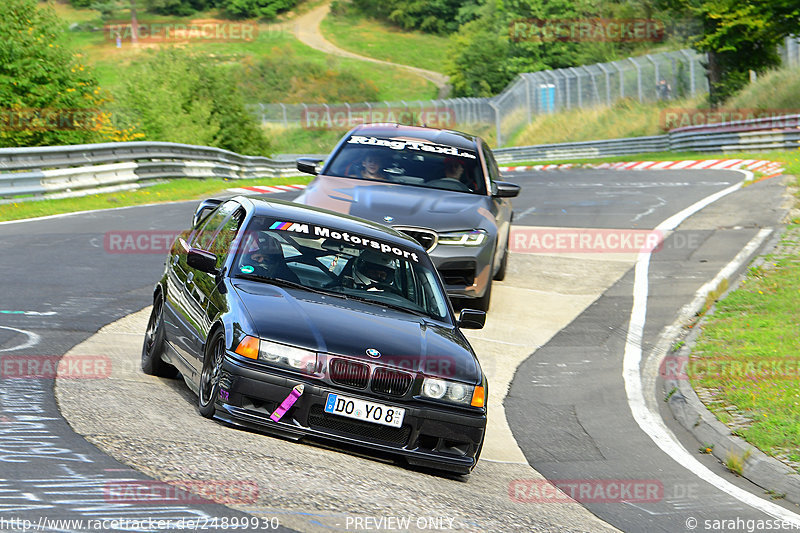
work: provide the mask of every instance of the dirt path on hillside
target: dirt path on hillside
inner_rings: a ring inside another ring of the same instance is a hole
[[[434,83],[439,89],[439,97],[444,97],[449,90],[448,83],[449,77],[440,73],[415,67],[377,59],[357,54],[340,48],[324,38],[320,30],[320,24],[330,11],[330,3],[326,3],[300,16],[290,23],[291,30],[300,41],[313,48],[332,55],[366,61],[405,69]]]

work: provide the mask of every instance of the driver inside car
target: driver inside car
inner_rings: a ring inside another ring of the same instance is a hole
[[[254,274],[263,277],[281,279],[299,284],[299,280],[287,265],[283,253],[282,247],[276,238],[271,235],[264,233],[259,233],[255,236],[251,236],[249,245],[244,256],[242,271],[245,272],[245,265],[251,265],[254,269]]]
[[[396,260],[389,257],[384,254],[370,250],[366,250],[356,259],[353,268],[353,279],[357,287],[369,291],[386,291],[399,293],[395,284],[396,272]]]

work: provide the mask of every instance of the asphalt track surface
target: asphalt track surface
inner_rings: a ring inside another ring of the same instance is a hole
[[[704,531],[704,519],[738,519],[746,531],[746,520],[771,519],[705,482],[661,451],[633,420],[626,396],[621,367],[631,309],[634,272],[630,270],[518,368],[504,405],[512,433],[527,462],[548,479],[608,483],[614,480],[638,480],[662,487],[654,502],[634,503],[586,500],[583,505],[606,522],[625,531],[688,531],[687,518],[698,519],[697,531]],[[187,225],[194,203],[179,203],[168,206],[141,207],[0,225],[2,292],[0,299],[0,352],[5,366],[8,356],[60,356],[105,326],[151,304],[152,285],[163,269],[163,254],[109,254],[104,238],[107,232],[131,230],[178,231]],[[60,415],[52,392],[53,379],[11,379],[5,373],[0,382],[0,519],[26,519],[37,525],[44,514],[49,518],[110,518],[182,520],[241,519],[248,516],[218,504],[164,500],[145,504],[118,503],[109,497],[109,488],[147,480],[144,475],[102,453],[70,428]],[[530,227],[650,229],[687,206],[742,179],[738,173],[718,171],[615,172],[582,170],[515,174],[512,179],[524,187],[515,203],[516,225]],[[762,228],[779,226],[782,186],[774,179],[746,187],[714,203],[683,223],[651,260],[647,323],[641,345],[646,352],[703,283],[712,278]],[[763,497],[763,491],[734,476],[708,456],[699,457],[723,479]],[[541,513],[552,505],[529,500],[532,492],[522,492],[515,508],[519,515]],[[700,445],[673,425],[669,426],[689,451]],[[147,418],[147,404],[130,404]],[[0,522],[0,530],[14,530],[13,524]],[[594,529],[574,524],[569,530]],[[51,526],[40,530],[73,530]],[[221,530],[209,521],[206,529]],[[522,330],[536,325],[516,324]]]

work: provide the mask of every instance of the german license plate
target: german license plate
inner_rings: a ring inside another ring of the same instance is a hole
[[[343,396],[337,394],[329,393],[327,399],[324,410],[327,413],[333,414],[397,428],[400,428],[404,419],[405,409]]]

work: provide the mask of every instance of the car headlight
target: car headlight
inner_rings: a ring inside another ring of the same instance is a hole
[[[288,369],[309,373],[314,373],[317,366],[317,356],[315,352],[292,346],[247,336],[240,343],[235,351],[242,356],[271,364]]]
[[[315,352],[292,346],[277,343],[261,339],[259,353],[259,360],[291,369],[301,371],[307,373],[314,373],[317,363],[317,354]]]
[[[471,405],[481,407],[483,406],[483,387],[477,387],[477,391],[475,386],[443,380],[438,378],[426,377],[423,381],[421,392],[423,397],[450,402],[461,405]],[[476,392],[480,393],[480,400],[475,398]]]
[[[482,244],[486,239],[488,234],[485,230],[473,230],[469,231],[464,231],[444,233],[439,234],[438,239],[438,244],[445,245],[477,246]]]

